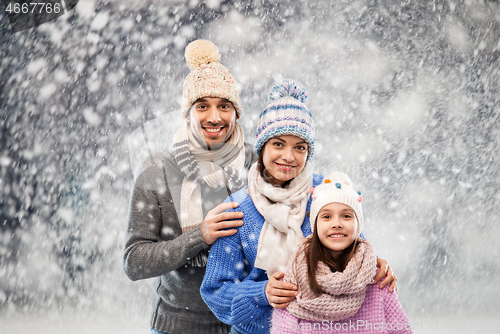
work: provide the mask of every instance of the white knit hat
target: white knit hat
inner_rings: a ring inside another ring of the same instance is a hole
[[[326,205],[330,203],[341,203],[350,207],[354,210],[358,223],[358,234],[362,232],[363,226],[362,197],[360,191],[356,192],[353,187],[350,179],[346,174],[339,172],[334,172],[329,174],[323,179],[322,183],[311,190],[313,200],[311,205],[310,218],[311,230],[314,231],[317,216],[319,211]]]
[[[195,40],[188,45],[185,50],[185,56],[188,67],[191,71],[184,80],[183,89],[183,96],[182,107],[184,116],[187,116],[190,107],[197,100],[204,97],[216,97],[229,100],[233,105],[239,118],[241,111],[241,103],[237,88],[237,85],[230,71],[219,62],[221,56],[216,45],[207,40]]]

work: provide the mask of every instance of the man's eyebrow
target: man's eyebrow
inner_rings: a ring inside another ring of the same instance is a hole
[[[220,103],[233,103],[230,100],[223,98],[222,97]],[[209,102],[205,99],[207,98],[201,98],[197,100],[193,103],[204,102]]]

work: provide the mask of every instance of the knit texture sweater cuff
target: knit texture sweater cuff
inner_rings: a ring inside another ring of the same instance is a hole
[[[267,299],[265,292],[265,288],[268,281],[266,280],[267,281],[255,282],[255,283],[248,286],[248,295],[253,297],[257,305],[270,305]]]
[[[208,247],[208,245],[203,238],[203,237],[200,226],[202,224],[199,224],[195,226],[195,227],[188,231],[184,233],[191,246],[191,248],[199,250],[203,249]]]

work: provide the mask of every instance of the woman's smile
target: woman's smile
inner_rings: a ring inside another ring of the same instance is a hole
[[[289,172],[293,171],[296,166],[285,164],[279,163],[275,163],[279,169],[283,170],[285,172]]]

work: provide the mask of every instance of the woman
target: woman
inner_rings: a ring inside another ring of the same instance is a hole
[[[306,214],[310,207],[310,188],[321,183],[322,176],[312,174],[311,167],[306,163],[314,155],[314,119],[304,103],[308,95],[305,89],[293,81],[286,80],[274,87],[271,93],[271,103],[261,114],[258,121],[255,150],[259,157],[258,162],[251,167],[248,176],[248,187],[233,194],[228,200],[240,203],[237,210],[243,212],[243,224],[235,235],[217,239],[211,248],[206,271],[201,287],[201,295],[214,314],[223,322],[232,325],[232,333],[268,333],[272,307],[281,308],[287,306],[289,301],[296,295],[296,286],[275,280],[280,277],[277,273],[284,269],[293,250],[304,237],[311,234],[309,219]]]

